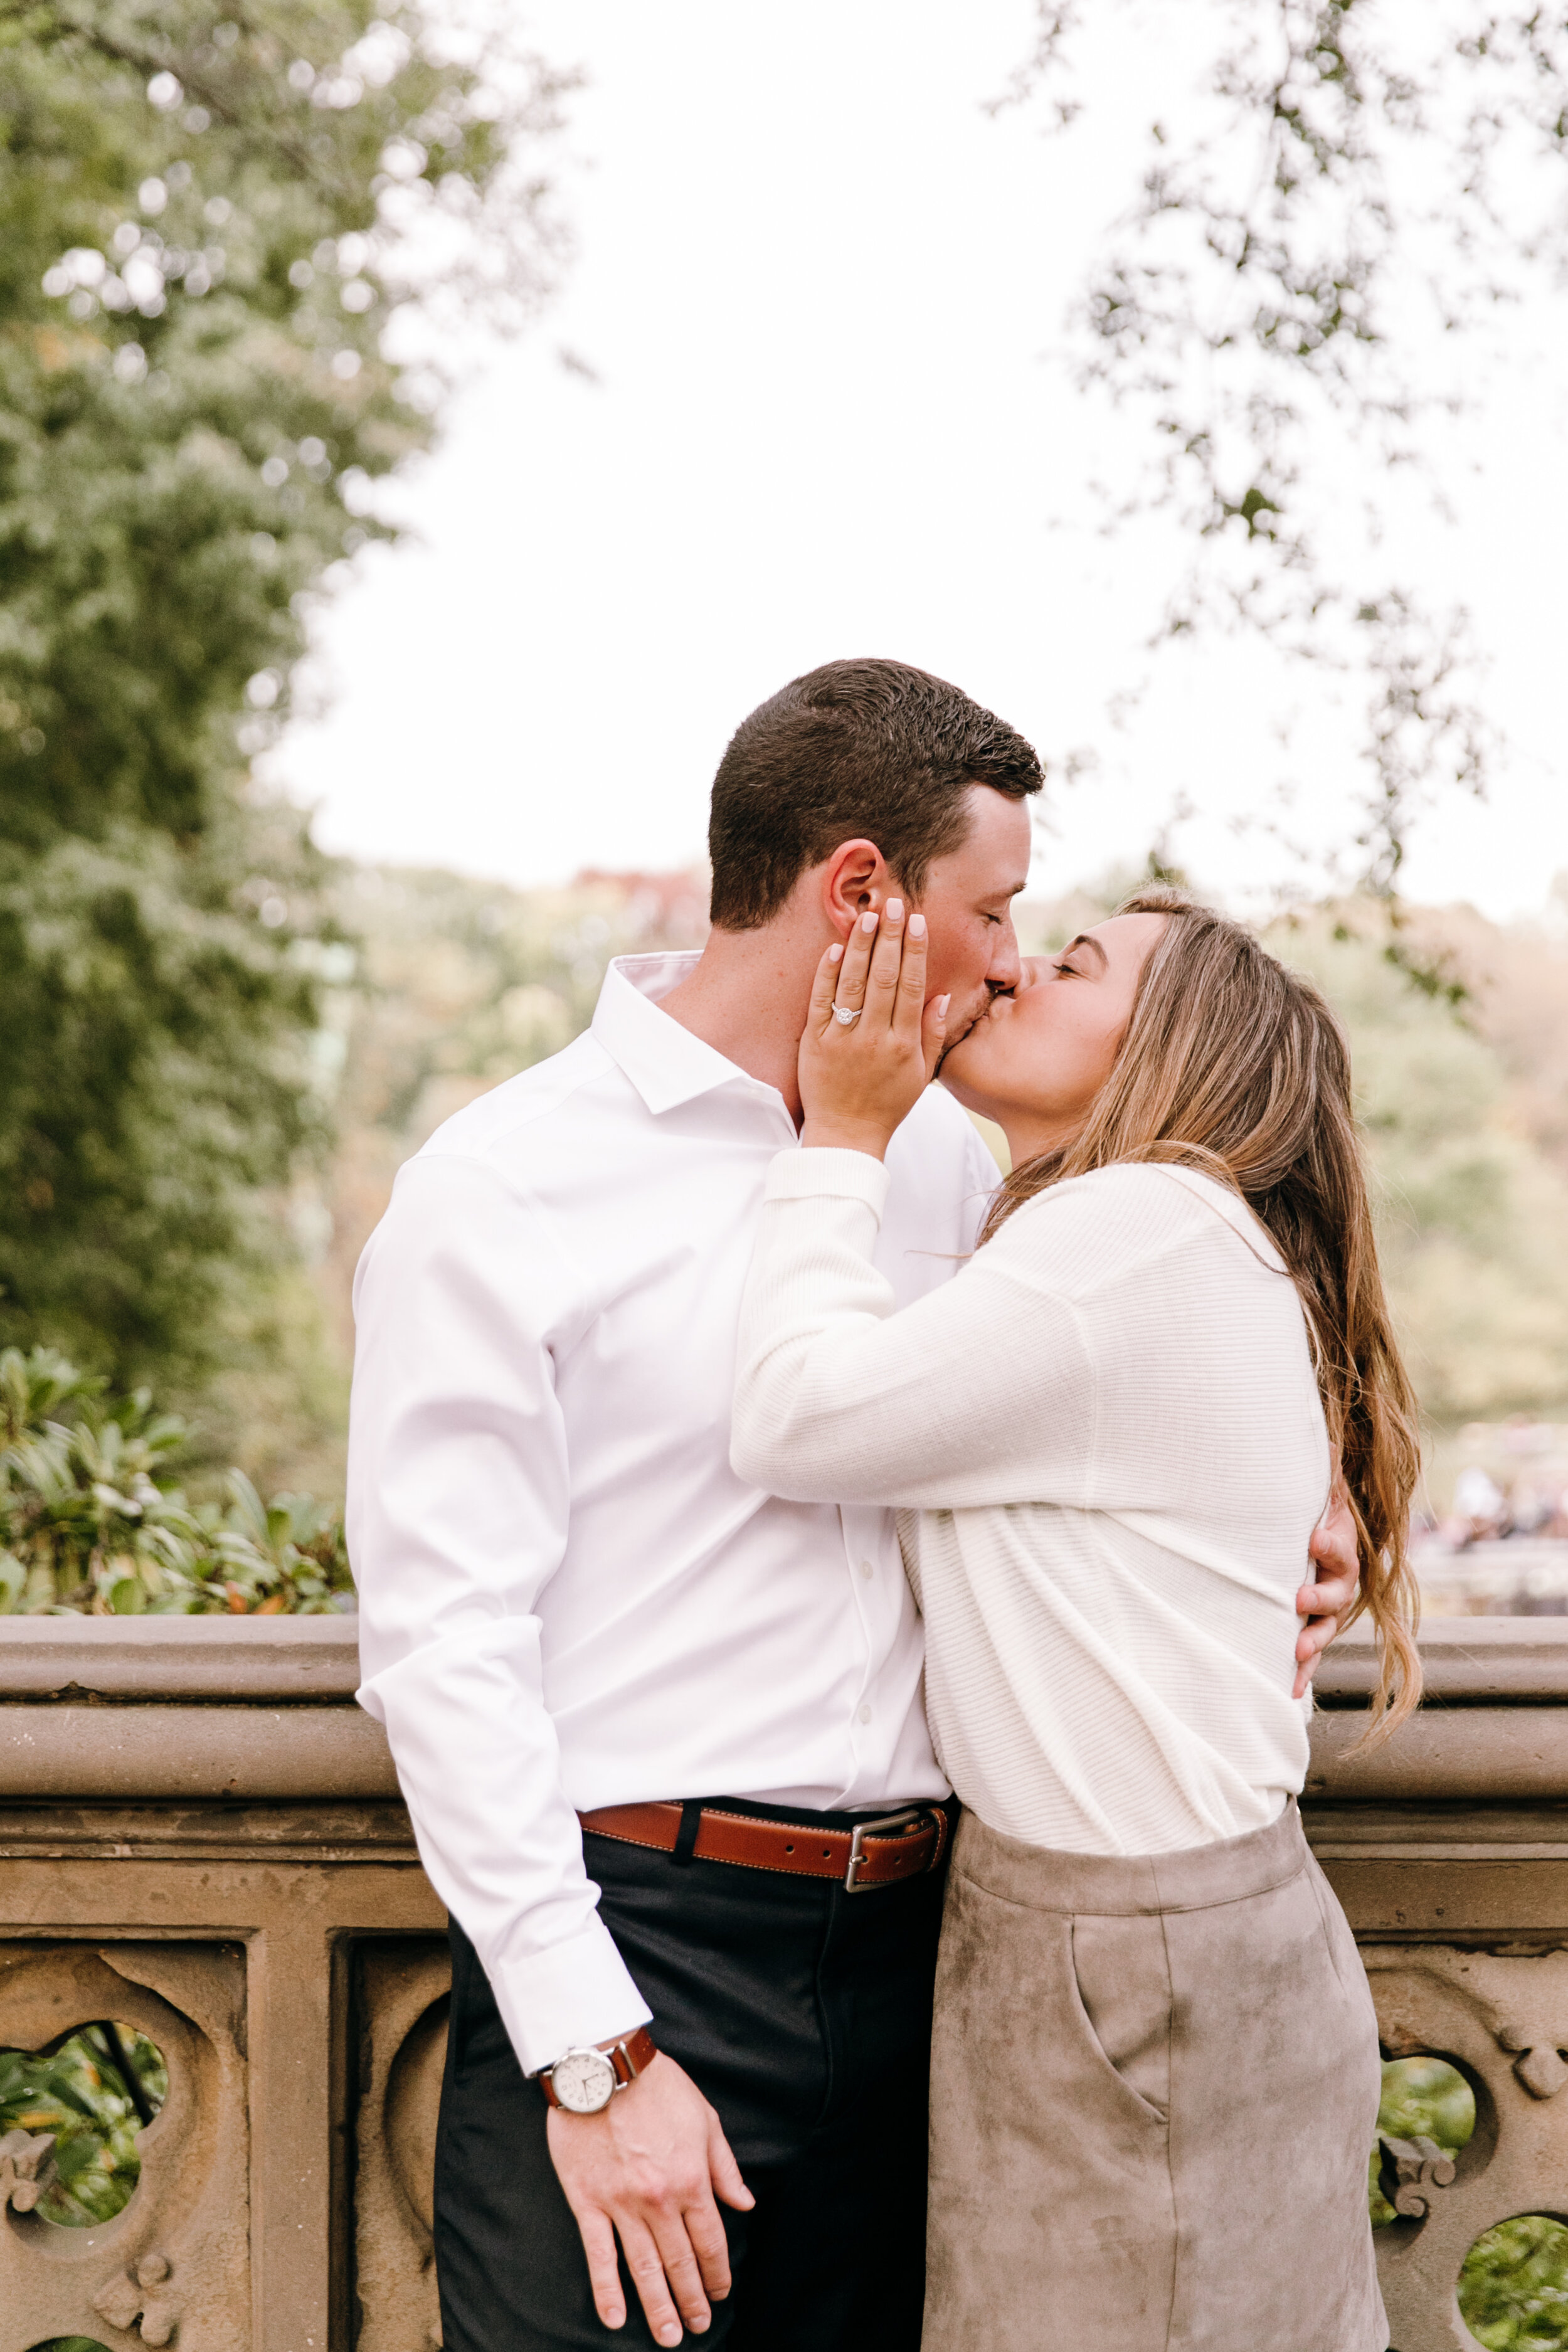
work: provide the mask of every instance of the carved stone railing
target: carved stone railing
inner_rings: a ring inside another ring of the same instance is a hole
[[[140,2141],[141,2181],[125,2209],[102,2226],[63,2228],[37,2210],[50,2158],[41,2134],[15,2133],[0,2149],[0,2352],[80,2336],[120,2352],[172,2342],[179,2352],[425,2352],[440,2340],[430,2242],[430,2184],[447,1983],[443,1914],[419,1868],[381,1733],[352,1704],[358,1666],[353,1620],[0,1620],[0,2050],[50,2050],[81,2026],[111,2020],[146,2033],[167,2060],[169,2095]],[[1431,1701],[1384,1750],[1352,1757],[1371,1654],[1352,1638],[1338,1645],[1321,1679],[1307,1827],[1359,1935],[1389,2053],[1447,2058],[1474,2088],[1478,2127],[1457,2158],[1420,2137],[1384,2144],[1383,2186],[1401,2217],[1377,2233],[1395,2352],[1446,2352],[1468,2344],[1455,2289],[1467,2250],[1491,2224],[1524,2213],[1568,2214],[1568,1620],[1438,1620],[1424,1639]]]
[[[1422,1639],[1429,1696],[1421,1713],[1382,1749],[1359,1759],[1348,1753],[1362,1728],[1359,1708],[1373,1678],[1370,1649],[1352,1637],[1332,1651],[1321,1675],[1305,1818],[1311,1841],[1350,1916],[1368,1972],[1387,2055],[1442,2057],[1468,2079],[1475,2096],[1476,2127],[1468,2144],[1452,2159],[1428,2141],[1384,2143],[1383,2190],[1402,2218],[1378,2231],[1380,2265],[1394,2352],[1476,2352],[1456,2300],[1459,2272],[1475,2241],[1499,2222],[1526,2215],[1568,2216],[1568,1620],[1454,1618],[1431,1621]]]
[[[35,2211],[37,2180],[0,2183],[0,2352],[78,2335],[117,2348],[174,2341],[181,2352],[424,2352],[440,2341],[430,2240],[430,2176],[448,1981],[443,1913],[420,1869],[382,1734],[353,1704],[358,1654],[352,1619],[0,1621],[0,2049],[50,2048],[79,2026],[109,2019],[138,2028],[165,2054],[169,2095],[140,2142],[141,2179],[128,2205],[103,2227],[61,2228]]]

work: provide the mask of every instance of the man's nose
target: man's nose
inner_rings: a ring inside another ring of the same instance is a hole
[[[994,992],[1003,992],[1016,989],[1019,982],[1022,966],[1017,940],[1012,922],[1008,920],[998,928],[994,935],[994,944],[985,977],[986,984]]]

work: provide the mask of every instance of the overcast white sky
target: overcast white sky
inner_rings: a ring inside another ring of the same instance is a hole
[[[1107,729],[1105,698],[1137,669],[1140,551],[1051,527],[1086,467],[1087,421],[1048,360],[1095,202],[1026,115],[981,110],[1029,47],[1033,9],[1016,0],[537,0],[529,16],[550,55],[585,66],[591,85],[574,103],[566,195],[581,248],[564,295],[531,335],[478,367],[435,455],[395,494],[419,543],[364,553],[318,635],[329,715],[292,725],[270,767],[316,809],[323,845],[373,859],[446,864],[524,884],[566,878],[582,866],[671,868],[701,855],[709,781],[736,720],[792,674],[840,654],[891,653],[952,677],[1052,752],[1095,743],[1100,770],[1058,794],[1034,881],[1047,890],[1142,856],[1180,794],[1203,812],[1175,845],[1199,877],[1227,891],[1273,878],[1275,852],[1227,822],[1263,807],[1272,690],[1243,652],[1226,647],[1178,667],[1125,733]],[[1568,858],[1568,807],[1558,711],[1568,498],[1563,461],[1565,369],[1539,359],[1552,338],[1526,328],[1473,444],[1485,470],[1456,484],[1464,527],[1447,552],[1496,656],[1489,702],[1515,743],[1511,766],[1486,809],[1451,803],[1422,828],[1405,879],[1417,898],[1468,898],[1499,918],[1536,907]],[[1331,834],[1354,776],[1352,730],[1331,712],[1314,723],[1302,797]],[[563,343],[593,362],[597,387],[560,367]]]

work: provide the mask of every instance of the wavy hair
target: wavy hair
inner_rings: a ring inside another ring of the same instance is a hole
[[[1399,1353],[1379,1267],[1345,1037],[1317,987],[1271,956],[1246,929],[1171,888],[1149,887],[1125,899],[1117,913],[1155,913],[1169,918],[1143,968],[1117,1061],[1079,1135],[1068,1145],[1024,1162],[1003,1181],[984,1223],[982,1244],[1026,1201],[1063,1180],[1126,1161],[1179,1162],[1210,1175],[1241,1197],[1274,1239],[1305,1308],[1330,1441],[1337,1449],[1359,1541],[1359,1592],[1347,1622],[1364,1612],[1373,1622],[1380,1673],[1366,1743],[1385,1738],[1418,1704],[1423,1675],[1415,1639],[1420,1594],[1408,1558],[1408,1522],[1420,1465],[1415,1401]]]

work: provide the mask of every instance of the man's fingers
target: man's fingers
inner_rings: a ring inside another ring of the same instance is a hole
[[[1338,1634],[1342,1616],[1353,1605],[1359,1588],[1359,1577],[1352,1572],[1321,1579],[1300,1589],[1296,1597],[1297,1613],[1307,1620],[1299,1633],[1295,1653],[1299,1666],[1293,1687],[1296,1697],[1304,1696],[1320,1656]]]
[[[723,2300],[729,2294],[731,2282],[728,2242],[722,2221],[710,2194],[705,2193],[684,2210],[682,2217],[706,2292],[714,2300]]]
[[[1320,1579],[1300,1588],[1296,1600],[1297,1613],[1304,1617],[1312,1618],[1339,1615],[1350,1607],[1356,1596],[1359,1580],[1354,1574],[1346,1573]]]
[[[702,2268],[691,2239],[685,2212],[653,2215],[651,2223],[658,2250],[674,2300],[687,2326],[696,2333],[703,2333],[711,2322],[711,2311],[705,2290]]]
[[[585,2253],[595,2309],[603,2325],[616,2330],[625,2326],[626,2313],[618,2266],[614,2230],[606,2214],[596,2209],[574,2210]]]
[[[669,2294],[664,2261],[649,2228],[644,2221],[624,2214],[616,2217],[625,2260],[650,2329],[658,2343],[668,2346],[679,2344],[683,2325]]]
[[[716,2112],[711,2112],[709,2131],[708,2158],[711,2186],[718,2199],[734,2210],[744,2211],[752,2210],[755,2202],[754,2196],[746,2186]]]
[[[1302,1665],[1310,1665],[1333,1639],[1338,1632],[1338,1620],[1332,1617],[1317,1619],[1304,1627],[1298,1637],[1295,1655]]]
[[[650,2207],[644,2218],[622,2221],[621,2232],[628,2265],[651,2327],[661,2341],[679,2340],[663,2334],[674,2314],[694,2333],[704,2333],[711,2321],[711,2311],[703,2286],[700,2269],[681,2211],[663,2203]],[[631,2249],[637,2232],[646,2233],[647,2246],[640,2244],[635,2261]]]
[[[1292,1686],[1292,1695],[1297,1700],[1305,1696],[1311,1685],[1320,1656],[1338,1633],[1338,1620],[1333,1616],[1318,1618],[1305,1625],[1299,1635],[1296,1646],[1297,1669]]]

